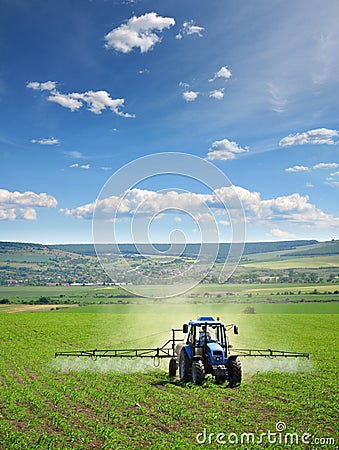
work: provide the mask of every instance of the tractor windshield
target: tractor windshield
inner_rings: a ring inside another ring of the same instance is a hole
[[[207,326],[204,324],[199,327],[199,342],[200,346],[204,345],[205,339],[206,336],[206,342],[217,342],[224,347],[225,343],[225,332],[224,327],[220,324],[207,324]]]

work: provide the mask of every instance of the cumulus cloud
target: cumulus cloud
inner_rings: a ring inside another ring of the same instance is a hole
[[[213,142],[208,152],[207,157],[208,160],[224,160],[235,159],[237,154],[238,154],[250,151],[248,147],[243,148],[239,146],[236,142],[226,139],[221,140]]]
[[[339,163],[320,163],[313,166],[314,169],[334,169],[339,167]]]
[[[209,97],[214,98],[218,100],[220,100],[224,98],[224,88],[222,88],[220,89],[214,90],[209,93]]]
[[[339,141],[337,139],[339,135],[339,131],[330,129],[322,128],[311,130],[301,133],[291,134],[287,136],[280,140],[279,145],[283,147],[296,145],[315,144],[322,144],[333,145]]]
[[[11,192],[4,189],[0,189],[0,220],[15,220],[19,219],[30,220],[36,220],[37,216],[36,207],[56,208],[57,204],[57,200],[51,195],[44,193],[37,194],[29,191],[21,193],[22,192]]]
[[[51,81],[40,83],[42,82],[29,82],[26,84],[27,88],[29,88],[35,90],[43,91],[48,90],[46,91],[51,91],[56,89],[57,82]]]
[[[215,81],[218,78],[230,79],[232,75],[232,73],[230,69],[226,66],[223,66],[216,72],[212,78],[207,81],[211,82]]]
[[[169,191],[165,193],[139,189],[127,190],[122,198],[115,196],[99,200],[96,204],[96,218],[102,220],[111,221],[128,218],[135,215],[140,217],[157,215],[160,211],[165,210],[171,211],[177,217],[178,210],[194,214],[197,220],[213,220],[212,214],[206,212],[206,206],[215,217],[225,215],[224,203],[235,218],[239,208],[239,198],[245,212],[247,223],[269,226],[273,230],[281,230],[281,224],[317,228],[338,227],[339,219],[320,210],[309,201],[309,196],[303,196],[298,193],[264,200],[259,192],[253,192],[239,186],[220,188],[209,194]],[[95,202],[72,209],[65,209],[61,211],[68,216],[83,219],[91,219],[95,206]],[[217,221],[221,225],[228,226],[228,222],[222,219]],[[276,237],[284,237],[281,232],[276,231]]]
[[[41,145],[54,145],[59,144],[59,140],[54,138],[45,138],[41,139],[32,139],[31,142],[33,143],[37,143]]]
[[[185,21],[182,28],[178,34],[176,35],[176,39],[181,39],[186,35],[196,35],[200,37],[203,37],[202,32],[204,31],[204,27],[198,26],[194,24],[196,23],[192,20],[190,21]]]
[[[44,83],[34,82],[27,83],[27,87],[36,90],[45,91],[49,91],[48,101],[56,103],[63,107],[70,109],[73,112],[78,110],[86,104],[87,104],[87,109],[95,114],[100,114],[107,108],[119,116],[127,118],[135,117],[133,114],[125,113],[121,110],[124,106],[124,98],[112,99],[109,93],[103,90],[97,91],[92,91],[92,90],[81,93],[74,92],[65,94],[59,92],[56,88],[56,82],[51,82],[49,81]]]
[[[184,99],[186,102],[190,102],[195,101],[199,94],[199,92],[193,91],[185,91],[182,95]]]
[[[81,101],[74,98],[74,94],[63,94],[57,91],[51,91],[51,95],[48,97],[48,101],[57,103],[59,105],[69,109],[73,112],[79,109],[84,105]]]
[[[136,16],[131,17],[127,22],[112,30],[105,36],[106,43],[105,47],[109,49],[112,48],[117,51],[124,53],[129,53],[135,48],[139,48],[141,53],[145,53],[152,49],[154,45],[161,41],[160,32],[175,25],[175,20],[170,17],[163,17],[158,15],[154,12],[150,12],[138,17]]]
[[[299,172],[304,172],[309,171],[309,168],[305,166],[301,165],[298,165],[288,168],[285,169],[285,172],[292,172],[290,173]]]
[[[270,231],[271,236],[283,239],[292,239],[296,237],[294,234],[284,231],[278,228],[275,228]]]

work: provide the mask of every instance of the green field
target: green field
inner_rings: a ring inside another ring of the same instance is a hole
[[[267,269],[273,270],[278,269],[307,269],[330,268],[338,268],[339,264],[338,255],[314,256],[307,256],[300,257],[296,256],[292,257],[285,257],[285,259],[277,258],[271,258],[267,255],[265,256],[261,255],[260,258],[249,258],[249,262],[244,263],[240,264],[246,267],[246,268]]]
[[[241,304],[140,304],[130,305],[93,305],[80,308],[39,313],[0,313],[1,352],[0,365],[0,448],[7,449],[173,449],[217,448],[248,449],[269,448],[273,449],[308,448],[300,439],[304,433],[310,433],[311,448],[337,448],[338,442],[337,428],[338,406],[337,384],[338,374],[338,317],[335,303],[283,304],[255,304],[256,314],[241,314]],[[168,378],[165,366],[155,370],[150,362],[143,361],[54,359],[54,351],[108,347],[112,348],[158,346],[168,339],[171,327],[177,327],[200,314],[217,314],[227,323],[237,323],[241,333],[237,336],[230,335],[232,344],[237,347],[270,348],[309,352],[311,356],[310,360],[263,360],[243,359],[244,381],[238,388],[231,389],[225,385],[216,385],[209,379],[200,387]],[[276,433],[277,422],[284,422],[286,429],[280,436],[283,443],[267,441],[267,432]],[[241,433],[254,433],[256,444],[241,444]],[[284,444],[285,433],[297,433],[300,443]],[[234,443],[222,446],[215,441],[217,434],[222,433]],[[205,428],[207,437],[205,444],[199,444],[196,439],[198,433],[204,433]],[[263,444],[256,443],[261,433],[266,433]]]
[[[0,299],[6,299],[12,303],[34,303],[41,297],[47,297],[51,303],[78,303],[82,304],[97,303],[154,303],[158,304],[167,303],[210,303],[251,303],[318,302],[339,302],[339,287],[337,283],[311,283],[299,284],[295,283],[277,284],[256,284],[252,283],[242,284],[231,284],[200,284],[184,295],[171,299],[151,299],[134,297],[122,288],[115,286],[104,287],[90,286],[57,286],[53,287],[43,286],[0,286]]]

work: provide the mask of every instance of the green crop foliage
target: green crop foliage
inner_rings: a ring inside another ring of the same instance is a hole
[[[337,428],[338,406],[337,382],[338,368],[338,316],[335,303],[325,312],[323,303],[301,304],[253,304],[256,314],[243,314],[244,305],[214,304],[146,304],[141,302],[131,305],[103,305],[39,313],[0,313],[1,352],[0,365],[0,448],[12,450],[81,449],[171,449],[220,448],[215,440],[218,433],[240,438],[242,433],[254,433],[257,438],[261,433],[276,432],[276,423],[284,422],[288,433],[310,433],[314,438],[335,439],[335,444],[326,442],[318,448],[335,448],[338,444]],[[237,323],[241,333],[237,336],[229,336],[234,347],[266,348],[310,352],[311,360],[278,360],[243,359],[244,380],[240,387],[231,390],[227,385],[216,385],[209,377],[201,387],[168,378],[166,363],[156,370],[148,360],[120,360],[54,359],[54,352],[60,350],[104,348],[151,347],[163,344],[170,336],[169,330],[201,314],[218,315],[227,323]],[[283,449],[290,448],[302,449],[306,446],[301,443],[289,445],[264,441],[265,445],[233,443],[219,446],[233,449],[262,448]],[[206,432],[206,441],[200,445],[196,439],[197,434]]]

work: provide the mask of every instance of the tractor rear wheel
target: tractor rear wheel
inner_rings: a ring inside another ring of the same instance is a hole
[[[201,385],[205,378],[205,368],[202,360],[200,359],[196,359],[198,360],[194,360],[192,364],[192,379],[193,383],[197,385]]]
[[[182,348],[179,358],[179,370],[180,380],[183,381],[191,381],[191,363],[186,352],[184,348]]]
[[[169,364],[169,375],[170,377],[174,377],[176,376],[177,368],[178,368],[177,361],[175,358],[171,358]]]
[[[229,384],[231,388],[232,388],[241,384],[242,376],[242,370],[240,361],[237,359],[231,359],[228,363],[228,374]]]

